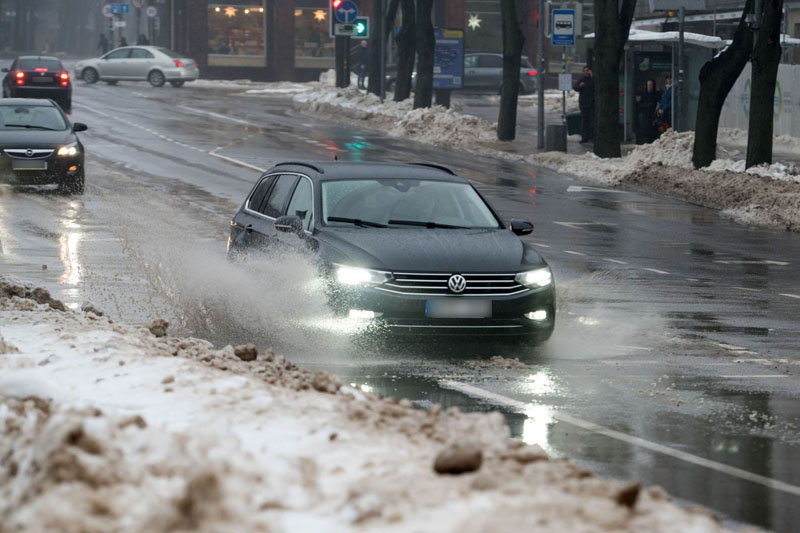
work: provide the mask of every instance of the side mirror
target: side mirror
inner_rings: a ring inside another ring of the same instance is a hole
[[[303,226],[302,219],[298,216],[290,216],[282,216],[275,220],[274,225],[277,231],[288,233],[295,233],[300,234],[303,230]]]
[[[86,124],[82,123],[77,123],[77,122],[72,125],[73,132],[81,132],[86,131],[88,130],[88,126]]]
[[[1,69],[0,68],[0,72],[6,73],[9,72],[9,68],[5,68],[5,67]]]
[[[512,219],[508,229],[518,236],[528,235],[533,232],[534,226],[531,222],[519,219]]]

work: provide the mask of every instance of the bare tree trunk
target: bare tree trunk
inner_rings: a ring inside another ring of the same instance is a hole
[[[409,98],[411,93],[412,77],[416,51],[415,18],[415,9],[414,0],[401,0],[402,18],[402,24],[396,39],[398,50],[398,58],[397,77],[395,82],[394,95],[394,101],[401,101]]]
[[[368,55],[368,69],[367,71],[368,79],[367,91],[380,96],[381,87],[380,82],[381,77],[380,70],[381,63],[379,33],[379,21],[376,22],[372,29],[373,33],[370,38],[370,45]],[[384,34],[385,44],[391,36],[397,12],[399,0],[390,0],[389,6],[384,19],[385,29]],[[375,0],[376,3],[384,0]]]
[[[414,103],[414,108],[430,107],[432,103],[433,91],[433,75],[435,44],[435,38],[432,17],[433,0],[417,0],[416,25],[418,59]]]
[[[746,22],[746,15],[752,13],[754,0],[747,0],[731,45],[701,68],[699,79],[701,83],[695,131],[695,137],[692,160],[695,168],[707,167],[716,157],[717,138],[720,116],[727,96],[750,58],[753,45],[753,32]]]
[[[747,168],[764,163],[771,164],[772,160],[774,109],[774,97],[778,70],[781,56],[780,29],[782,18],[783,0],[762,0],[762,16],[752,60],[752,77],[746,163]]]
[[[595,12],[595,44],[594,63],[592,69],[595,85],[595,118],[594,153],[601,158],[620,157],[621,151],[619,129],[619,87],[620,59],[627,41],[635,6],[637,0],[595,0],[594,6]]]
[[[515,140],[520,77],[521,55],[525,40],[521,29],[515,0],[501,0],[503,47],[503,78],[497,130],[497,139],[504,141]]]

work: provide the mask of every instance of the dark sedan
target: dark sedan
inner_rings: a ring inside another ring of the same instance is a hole
[[[30,99],[1,99],[0,104],[0,183],[19,185],[57,184],[62,192],[82,194],[84,190],[84,149],[76,134],[87,129],[85,124],[77,123],[71,124],[59,106],[50,100]]]
[[[2,86],[3,98],[38,98],[51,99],[60,105],[65,112],[70,113],[72,102],[72,85],[69,73],[58,58],[42,56],[21,56],[14,60],[9,69],[4,67],[1,71],[7,73],[3,80]]]
[[[322,163],[281,163],[262,175],[233,219],[228,244],[229,258],[240,259],[252,251],[269,254],[288,246],[311,250],[318,257],[330,304],[337,314],[356,320],[367,320],[394,333],[450,335],[486,335],[521,336],[544,342],[552,333],[555,321],[555,293],[551,269],[534,248],[518,237],[532,232],[532,223],[518,220],[505,224],[481,195],[466,179],[436,165],[326,162]]]

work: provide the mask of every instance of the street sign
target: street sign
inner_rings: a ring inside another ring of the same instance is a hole
[[[145,0],[131,0],[132,5],[136,8],[139,9],[141,9],[145,4]]]
[[[356,36],[357,29],[355,23],[338,23],[334,25],[334,36],[347,36],[352,37]]]
[[[358,8],[356,4],[349,0],[344,0],[333,10],[337,21],[340,23],[348,23],[346,24],[354,23],[358,15]]]
[[[126,21],[116,20],[112,22],[112,27],[115,28],[122,28],[126,27]]]
[[[130,12],[130,4],[124,3],[111,3],[110,5],[112,14],[126,14]]]
[[[574,46],[575,42],[575,11],[571,9],[557,9],[552,11],[552,25],[551,29],[552,35],[552,46]]]
[[[572,75],[569,73],[560,73],[558,80],[558,90],[567,92],[572,90]]]
[[[463,85],[464,61],[464,32],[460,30],[435,29],[434,76],[433,89],[461,89]]]
[[[113,14],[111,10],[111,5],[110,0],[105,0],[105,1],[102,7],[102,13],[104,17],[109,19],[113,18]]]
[[[158,16],[158,8],[154,6],[148,6],[146,10],[146,16],[150,18],[154,18]]]
[[[688,11],[701,11],[706,10],[706,0],[649,0],[649,7],[651,12],[660,11],[677,11],[682,7]]]

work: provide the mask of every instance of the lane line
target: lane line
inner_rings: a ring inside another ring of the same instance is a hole
[[[559,413],[553,413],[552,418],[558,421],[632,445],[636,446],[702,467],[765,486],[771,489],[794,495],[800,497],[800,486],[794,485],[735,467],[714,461],[638,437],[608,428],[604,426],[568,415]],[[450,380],[443,380],[438,383],[443,387],[460,392],[469,396],[485,399],[494,403],[518,410],[523,414],[527,413],[529,407],[533,405],[464,383]]]
[[[668,272],[656,269],[650,268],[642,268],[645,270],[659,274],[666,275],[671,274]]]
[[[573,255],[582,256],[586,256],[586,254],[580,252],[568,250],[563,250],[564,253]]]
[[[761,292],[761,289],[748,288],[746,287],[734,286],[730,288],[744,291],[757,292]]]
[[[550,248],[551,246],[546,244],[534,242],[531,242],[533,245],[545,248]]]
[[[603,260],[609,262],[617,264],[625,265],[630,264],[624,261],[608,258],[603,258]]]
[[[800,295],[793,294],[787,293],[779,293],[780,296],[783,296],[796,299],[800,299]]]
[[[723,375],[717,376],[721,378],[732,379],[740,379],[763,378],[785,378],[789,376],[780,374],[754,374],[750,375]]]
[[[206,153],[211,156],[218,158],[236,165],[255,170],[262,173],[267,171],[266,169],[259,167],[237,159],[231,157],[216,153],[218,149],[219,150],[224,147],[219,147],[214,150]]]

